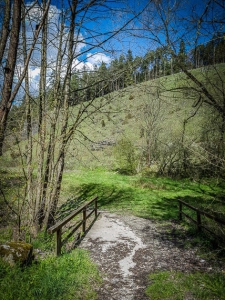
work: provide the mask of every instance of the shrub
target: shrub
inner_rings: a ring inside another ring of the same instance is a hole
[[[136,153],[135,148],[131,141],[127,139],[122,139],[120,140],[119,140],[114,148],[114,155],[116,159],[119,168],[117,170],[122,174],[128,175],[132,175],[136,173],[137,163],[137,157]]]

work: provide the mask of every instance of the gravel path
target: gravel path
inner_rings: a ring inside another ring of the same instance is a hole
[[[162,226],[149,220],[144,219],[128,215],[121,215],[109,213],[101,213],[89,232],[79,246],[84,249],[88,249],[93,260],[98,265],[103,277],[103,283],[98,292],[98,299],[103,300],[143,300],[148,299],[145,295],[145,290],[148,284],[148,274],[160,270],[179,270],[185,272],[201,270],[208,271],[214,270],[222,267],[213,265],[206,261],[196,255],[196,249],[184,249],[184,240],[185,236],[174,234],[182,229],[179,224],[171,223]]]

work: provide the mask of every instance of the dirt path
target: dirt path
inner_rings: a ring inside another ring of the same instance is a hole
[[[184,249],[182,236],[173,234],[179,230],[179,225],[174,223],[167,224],[167,226],[160,226],[148,220],[128,215],[120,215],[109,213],[101,213],[99,217],[80,245],[81,248],[89,250],[92,258],[98,265],[103,277],[103,283],[98,293],[100,300],[143,300],[148,299],[145,295],[145,290],[148,283],[148,274],[157,270],[178,270],[186,272],[188,271],[201,270],[209,271],[216,268],[206,261],[197,256],[195,249]]]

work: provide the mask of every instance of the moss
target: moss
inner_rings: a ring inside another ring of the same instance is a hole
[[[7,242],[9,243],[2,244],[0,247],[0,256],[2,256],[4,260],[8,262],[10,265],[14,265],[18,262],[24,264],[25,262],[25,264],[29,263],[32,257],[33,246],[30,244],[22,242]]]

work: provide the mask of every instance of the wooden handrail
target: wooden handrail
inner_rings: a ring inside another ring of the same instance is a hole
[[[201,209],[196,208],[189,204],[181,200],[178,200],[178,202],[183,204],[193,210],[200,213],[200,214],[205,216],[221,224],[225,225],[225,220],[223,220],[217,217],[213,216],[208,213],[204,211],[199,210]]]
[[[52,234],[56,232],[56,255],[60,255],[61,253],[61,249],[62,243],[61,238],[62,240],[62,227],[65,225],[76,216],[80,213],[83,212],[83,220],[78,223],[76,227],[75,227],[72,232],[74,233],[82,224],[82,231],[85,232],[86,230],[86,221],[95,211],[95,217],[97,217],[97,202],[98,196],[96,196],[91,200],[89,201],[84,204],[79,208],[71,213],[66,217],[62,220],[58,222],[53,226],[48,229],[47,232],[50,234]],[[94,202],[95,202],[95,205],[93,210],[87,215],[87,207]]]
[[[182,220],[182,215],[183,215],[189,219],[197,225],[199,232],[203,228],[209,232],[213,234],[216,234],[210,230],[210,229],[205,226],[202,225],[201,216],[201,215],[211,219],[218,223],[225,225],[225,221],[217,217],[213,216],[208,213],[197,208],[181,200],[178,200],[179,206],[179,219]],[[195,220],[191,217],[182,211],[182,205],[183,205],[195,211],[196,211],[197,220]]]

